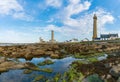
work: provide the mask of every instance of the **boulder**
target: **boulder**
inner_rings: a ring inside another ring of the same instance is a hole
[[[120,66],[114,66],[109,70],[111,71],[109,71],[111,75],[117,78],[120,77]]]
[[[30,53],[34,55],[34,56],[38,56],[46,54],[45,53],[45,51],[43,50],[38,50],[40,49],[36,50],[35,50]]]
[[[25,57],[26,60],[32,60],[33,56],[34,55],[28,54],[26,54]]]
[[[24,63],[25,68],[36,71],[40,71],[40,68],[34,64],[30,62],[25,62],[27,63]]]
[[[11,69],[20,69],[25,68],[25,65],[22,63],[16,63],[12,61],[5,61],[1,63],[0,66],[0,73],[5,72],[6,72]]]
[[[3,67],[8,68],[9,68],[15,65],[17,63],[10,61],[6,61],[0,64],[0,68],[5,68]]]
[[[9,71],[8,70],[7,68],[0,68],[0,73],[5,72]]]
[[[104,82],[99,76],[98,74],[94,74],[89,76],[88,76],[81,81],[83,82]]]
[[[53,51],[46,51],[45,54],[48,55],[54,54]]]
[[[120,82],[120,76],[117,81],[118,82]]]
[[[4,51],[4,48],[0,47],[0,52]]]
[[[59,58],[59,55],[57,54],[51,54],[50,57],[53,58]]]
[[[6,58],[5,57],[1,57],[0,59],[0,63],[6,62],[5,61]]]

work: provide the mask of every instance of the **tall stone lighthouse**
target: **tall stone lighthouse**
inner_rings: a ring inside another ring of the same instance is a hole
[[[92,40],[94,41],[97,37],[97,18],[96,14],[94,14],[93,21],[93,35]]]
[[[57,42],[56,41],[54,38],[54,32],[55,31],[51,30],[51,38],[50,42],[53,43]]]
[[[55,31],[51,30],[51,41],[54,42],[54,32]]]

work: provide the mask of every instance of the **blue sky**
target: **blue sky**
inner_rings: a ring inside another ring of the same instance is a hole
[[[44,40],[49,41],[51,36],[50,37],[51,32],[49,31],[54,30],[55,32],[55,39],[58,41],[62,41],[69,40],[73,38],[77,38],[80,40],[87,38],[91,40],[92,36],[93,26],[93,16],[95,13],[98,17],[98,22],[97,20],[98,26],[98,37],[100,33],[118,33],[120,36],[120,12],[119,3],[120,5],[120,0],[0,0],[0,43],[4,42],[11,43],[9,42],[18,43],[24,43],[39,42],[39,37],[42,37]]]

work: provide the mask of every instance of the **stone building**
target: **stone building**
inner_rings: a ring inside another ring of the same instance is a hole
[[[78,39],[74,38],[68,41],[69,42],[79,42]]]
[[[101,34],[100,37],[101,40],[114,40],[118,38],[119,37],[118,34]]]
[[[39,41],[40,39],[40,43],[44,43],[45,42],[40,36]]]

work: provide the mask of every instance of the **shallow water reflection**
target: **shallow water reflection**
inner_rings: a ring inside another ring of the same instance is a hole
[[[44,61],[48,59],[54,61],[54,64],[47,65],[41,66],[38,67],[41,68],[48,68],[53,69],[53,72],[51,73],[44,72],[38,71],[31,71],[33,72],[29,74],[25,74],[23,73],[24,69],[16,70],[10,70],[7,72],[2,73],[0,76],[0,82],[9,82],[7,81],[12,82],[32,82],[36,76],[40,75],[44,75],[45,77],[50,78],[54,77],[54,75],[58,74],[56,73],[60,73],[62,74],[68,70],[71,63],[76,60],[82,60],[80,61],[85,60],[87,59],[77,59],[73,57],[68,57],[61,59],[52,59],[49,57],[43,58],[45,57],[40,57],[42,58],[34,58],[30,61],[29,62],[31,62],[35,64],[36,65],[39,63]],[[16,59],[10,58],[12,59],[8,59],[11,60],[24,63],[24,62],[28,62],[29,61],[27,61],[23,58]],[[100,61],[107,58],[108,55],[104,54],[106,55],[103,55],[96,58]]]
[[[49,59],[55,62],[54,64],[42,66],[38,66],[41,68],[49,68],[53,69],[53,72],[51,73],[42,72],[38,71],[34,71],[30,74],[25,74],[23,73],[24,69],[18,70],[10,70],[7,72],[2,73],[0,76],[0,82],[9,82],[7,81],[12,82],[32,82],[35,77],[35,76],[39,75],[43,75],[48,78],[49,78],[53,77],[57,72],[58,74],[58,72],[62,74],[67,70],[68,70],[69,65],[73,62],[73,61],[78,60],[72,57],[68,57],[61,59],[52,59],[48,57],[46,58],[41,57],[43,58],[34,58],[29,62],[31,62],[37,65],[38,63],[43,61],[47,59]],[[26,60],[21,58],[17,60],[20,62],[26,62]]]

